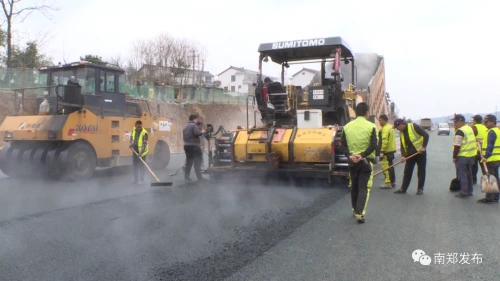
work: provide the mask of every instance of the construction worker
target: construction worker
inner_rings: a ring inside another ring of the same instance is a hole
[[[477,141],[479,146],[483,145],[482,144],[483,139],[487,132],[488,128],[482,124],[482,117],[479,115],[475,115],[473,118],[473,123],[472,130],[473,130],[476,137],[476,141]],[[478,152],[476,159],[472,168],[472,172],[473,184],[477,184],[477,176],[478,168],[480,167],[482,174],[482,175],[486,174],[485,170],[482,164],[481,159],[482,156]],[[478,150],[479,152],[479,148],[478,146]]]
[[[415,164],[418,165],[418,170],[417,174],[418,178],[418,186],[417,195],[422,195],[425,183],[426,169],[426,148],[429,140],[429,136],[425,130],[417,124],[409,123],[402,119],[396,119],[393,126],[400,131],[401,153],[402,159],[405,163],[404,173],[402,185],[400,189],[394,192],[397,194],[405,194],[410,184]],[[408,159],[405,159],[415,154],[419,154]]]
[[[185,180],[190,181],[189,177],[193,164],[198,181],[202,181],[203,179],[201,171],[202,152],[200,146],[200,136],[202,136],[205,130],[201,130],[196,124],[198,116],[193,114],[189,116],[189,121],[183,131],[184,144],[184,148],[186,155],[186,166],[184,171],[185,173]]]
[[[130,148],[134,150],[140,156],[142,160],[146,161],[146,156],[149,152],[148,139],[148,134],[146,130],[142,127],[142,123],[139,119],[135,124],[135,128],[132,131],[130,139]],[[145,168],[144,164],[134,152],[133,157],[134,180],[134,184],[143,184]]]
[[[474,132],[470,126],[465,123],[465,116],[458,114],[451,120],[454,122],[455,134],[454,140],[453,161],[456,167],[457,178],[460,184],[460,193],[454,196],[458,198],[468,198],[468,196],[472,196],[473,190],[472,167],[477,155],[477,146]]]
[[[394,128],[388,124],[388,116],[384,114],[379,116],[379,122],[382,128],[379,132],[379,143],[378,150],[380,154],[381,163],[382,169],[386,169],[393,164],[394,159],[396,151],[396,140]],[[396,187],[395,180],[395,172],[393,167],[384,172],[385,179],[385,183],[379,188],[384,189],[388,189]]]
[[[351,195],[352,211],[358,223],[364,223],[368,200],[373,181],[373,163],[375,159],[378,141],[377,133],[377,129],[374,123],[368,121],[369,105],[363,102],[356,105],[356,119],[348,123],[344,126],[341,141],[341,145],[349,162],[350,176],[352,182],[351,189]]]
[[[498,178],[499,180],[498,170],[500,166],[500,129],[496,125],[497,121],[495,115],[486,115],[484,119],[484,123],[488,130],[482,143],[482,162],[486,164],[489,174],[494,176],[497,180],[497,186],[498,184]],[[486,204],[497,203],[499,202],[499,193],[486,193],[486,197],[477,201],[477,202]]]

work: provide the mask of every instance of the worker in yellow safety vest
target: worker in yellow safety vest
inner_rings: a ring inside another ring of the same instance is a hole
[[[482,124],[482,119],[481,115],[475,115],[473,118],[473,124],[472,128],[476,137],[476,141],[478,142],[478,146],[482,145],[482,143],[484,136],[485,136],[488,129],[485,125]],[[478,152],[476,159],[472,168],[472,172],[473,184],[477,184],[477,175],[479,167],[480,167],[483,176],[486,173],[481,161],[481,156]],[[479,147],[478,147],[478,151],[479,151]]]
[[[382,128],[379,132],[379,137],[378,135],[379,142],[378,147],[379,155],[381,162],[382,169],[386,169],[393,164],[394,159],[396,151],[396,140],[394,128],[388,124],[388,116],[384,114],[379,116],[379,122]],[[395,172],[393,167],[384,172],[385,179],[385,183],[379,188],[384,189],[388,189],[396,187],[395,180]]]
[[[499,177],[498,173],[500,165],[500,129],[496,126],[497,120],[495,115],[486,115],[484,119],[484,123],[488,129],[486,134],[482,143],[482,162],[486,164],[489,174],[494,176],[497,180],[497,185]],[[484,203],[488,204],[493,203],[499,203],[499,193],[486,193],[485,198],[478,200],[478,203]]]
[[[132,129],[130,140],[130,148],[137,152],[133,154],[134,181],[134,183],[143,184],[144,179],[145,167],[143,162],[139,158],[136,154],[140,155],[141,159],[145,161],[147,155],[149,151],[148,140],[148,134],[146,130],[142,127],[142,123],[139,119],[135,124],[135,128]]]
[[[465,117],[460,114],[456,114],[453,120],[455,131],[454,139],[453,162],[455,164],[457,177],[460,184],[460,193],[454,196],[458,198],[466,198],[473,195],[473,190],[472,167],[477,155],[477,149],[476,138],[473,129],[465,123]]]
[[[373,181],[373,163],[375,160],[378,141],[377,133],[377,129],[374,123],[368,120],[369,107],[367,103],[362,102],[357,105],[355,110],[357,118],[344,126],[341,141],[341,145],[345,155],[348,159],[349,164],[350,176],[352,182],[351,189],[351,197],[352,211],[358,223],[364,223],[369,196]]]
[[[424,187],[426,175],[426,162],[427,156],[426,149],[429,139],[429,135],[423,128],[416,124],[412,123],[407,123],[406,120],[400,119],[396,119],[393,126],[400,131],[400,140],[401,144],[400,147],[402,159],[405,163],[403,179],[401,188],[393,193],[400,194],[405,194],[410,184],[415,165],[418,165],[417,176],[418,176],[417,195],[422,195]],[[408,158],[415,154],[417,155],[410,158]]]

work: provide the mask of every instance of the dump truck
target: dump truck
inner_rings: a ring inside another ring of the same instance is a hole
[[[420,121],[420,126],[425,130],[431,131],[432,129],[432,120],[429,118],[422,118]]]
[[[214,138],[215,150],[211,156],[209,165],[205,172],[213,176],[219,176],[233,172],[241,171],[251,173],[257,172],[272,173],[285,173],[290,176],[328,179],[331,183],[338,178],[348,178],[348,162],[340,146],[340,142],[343,126],[355,117],[354,111],[358,98],[355,89],[355,58],[348,44],[339,36],[282,42],[263,43],[259,47],[259,72],[257,76],[255,95],[250,95],[247,104],[247,123],[245,128],[231,130]],[[304,89],[297,85],[284,85],[284,72],[291,65],[305,62],[319,64],[321,68],[321,82]],[[270,61],[281,65],[281,81],[270,81],[262,77],[263,62]],[[351,80],[343,86],[343,75],[340,67],[341,63],[350,64]],[[256,122],[251,126],[248,121],[251,113],[255,120],[259,114],[264,126],[257,126]],[[256,102],[258,109],[250,113],[248,110],[249,102]]]
[[[155,169],[165,169],[170,161],[169,137],[176,133],[176,126],[171,119],[153,114],[147,102],[126,98],[124,87],[125,83],[125,71],[117,67],[84,61],[61,65],[39,68],[40,87],[13,90],[21,96],[21,111],[11,116],[6,117],[0,127],[1,138],[8,144],[0,151],[0,171],[11,177],[45,176],[52,179],[68,181],[82,181],[90,179],[97,168],[105,168],[132,165],[133,152],[129,147],[129,140],[136,121],[140,120],[149,134],[149,153],[145,160]],[[37,111],[35,115],[24,114],[25,94],[27,90],[36,92]],[[146,103],[147,111],[142,109],[140,102]]]

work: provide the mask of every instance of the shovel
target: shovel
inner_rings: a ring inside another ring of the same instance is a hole
[[[186,160],[183,165],[184,166],[182,166],[179,168],[173,173],[168,174],[168,176],[175,176],[186,164]]]
[[[486,174],[481,177],[482,193],[500,193],[497,180],[495,176],[489,174],[486,163],[485,161],[482,161]],[[479,147],[480,155],[482,155],[482,149],[483,148]]]
[[[149,167],[146,163],[138,154],[135,150],[131,149],[134,153],[143,163],[152,175],[153,175],[157,182],[155,182],[151,183],[151,186],[172,186],[173,183],[171,182],[160,182],[160,180],[158,178]]]
[[[401,163],[402,163],[408,159],[409,159],[417,155],[418,154],[420,153],[418,152],[415,153],[410,156],[404,159],[406,160],[402,161],[404,160],[401,160],[392,165],[388,167],[387,168],[375,173],[375,174],[372,175],[375,176],[390,169],[391,168]]]

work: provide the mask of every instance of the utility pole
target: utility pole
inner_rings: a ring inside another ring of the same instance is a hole
[[[193,68],[192,66],[193,74],[192,72],[193,77],[192,80],[193,82],[192,83],[194,88],[195,82],[195,61],[196,57],[195,54],[195,50],[192,51],[193,55]]]
[[[202,79],[202,75],[204,75],[204,59],[202,59],[202,67],[200,75],[200,81]]]

